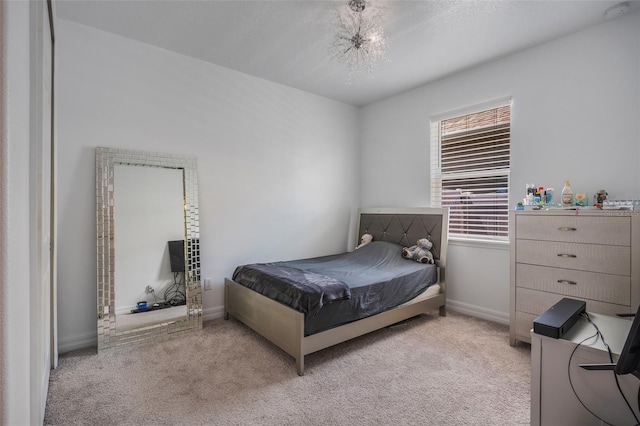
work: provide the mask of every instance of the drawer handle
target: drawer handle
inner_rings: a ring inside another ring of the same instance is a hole
[[[576,231],[577,229],[578,228],[570,227],[559,227],[558,230],[563,231]]]
[[[565,254],[561,253],[556,255],[559,257],[570,258],[576,258],[577,256],[578,255],[570,254]]]
[[[568,280],[558,280],[556,281],[560,284],[564,284],[577,285],[577,282]]]

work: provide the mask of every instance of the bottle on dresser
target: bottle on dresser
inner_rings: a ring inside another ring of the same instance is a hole
[[[561,199],[562,207],[571,207],[573,204],[573,193],[570,185],[570,181],[567,180],[561,193]]]

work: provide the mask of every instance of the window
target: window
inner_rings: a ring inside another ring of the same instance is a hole
[[[481,240],[504,241],[508,240],[508,233],[510,154],[510,99],[498,101],[461,112],[456,112],[433,118],[431,122],[431,199],[434,206],[449,206],[449,237]]]

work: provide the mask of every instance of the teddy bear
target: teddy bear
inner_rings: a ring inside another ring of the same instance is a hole
[[[420,238],[422,239],[417,240],[416,245],[409,247],[404,247],[402,251],[402,256],[405,258],[415,260],[421,263],[427,263],[434,264],[434,259],[432,254],[430,251],[433,245],[429,239],[425,238]]]
[[[363,234],[361,238],[361,242],[357,247],[356,245],[356,249],[358,249],[371,242],[372,242],[373,238],[371,234]]]

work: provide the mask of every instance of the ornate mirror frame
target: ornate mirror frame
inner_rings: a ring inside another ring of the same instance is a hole
[[[199,229],[197,173],[197,165],[196,158],[181,155],[138,151],[103,147],[97,147],[96,152],[96,195],[97,249],[97,317],[98,351],[122,345],[167,339],[183,333],[202,329],[202,300],[200,276]],[[186,244],[185,257],[186,272],[185,270],[186,315],[178,319],[120,332],[116,331],[115,298],[115,254],[114,215],[114,169],[115,165],[127,165],[179,169],[183,170],[184,198],[184,231]]]

